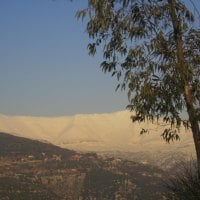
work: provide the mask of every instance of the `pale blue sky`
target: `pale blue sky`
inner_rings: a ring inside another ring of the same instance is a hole
[[[84,6],[83,0],[75,0],[71,2],[64,0],[0,0],[0,99],[0,113],[14,115],[41,115],[45,116],[64,115],[68,115],[80,113],[98,113],[111,112],[125,109],[126,105],[128,104],[127,97],[125,92],[115,92],[117,81],[108,74],[106,75],[101,72],[99,65],[101,61],[100,56],[90,57],[87,53],[88,36],[85,32],[85,25],[80,21],[75,18],[75,11]]]
[[[99,66],[100,60],[99,55],[93,58],[87,55],[87,49],[88,37],[85,31],[85,27],[83,23],[75,18],[75,14],[76,10],[84,6],[82,1],[75,1],[72,3],[65,0],[0,0],[0,99],[0,113],[6,114],[23,115],[64,115],[80,113],[99,113],[123,110],[128,102],[125,93],[115,92],[115,87],[117,82],[108,75],[103,74]]]

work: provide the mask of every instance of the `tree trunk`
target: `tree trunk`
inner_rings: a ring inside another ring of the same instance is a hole
[[[198,175],[200,181],[200,130],[199,126],[198,121],[195,121],[191,123],[191,127],[193,135],[194,142],[196,151],[197,159]]]
[[[176,48],[177,62],[177,68],[180,73],[184,71],[183,76],[181,81],[183,81],[184,85],[184,96],[190,124],[191,124],[191,128],[193,136],[194,143],[196,152],[197,162],[198,176],[200,181],[200,130],[198,121],[193,103],[191,89],[189,83],[189,76],[188,78],[189,73],[190,73],[186,62],[185,59],[183,48],[182,33],[181,22],[177,15],[175,7],[176,0],[168,0],[169,8],[169,12],[171,17],[173,28],[174,35],[174,39],[176,43]]]
[[[187,110],[189,117],[189,121],[191,125],[191,128],[193,136],[194,143],[196,152],[197,162],[198,177],[200,181],[200,131],[198,119],[197,120],[196,115],[194,107],[192,101],[191,88],[190,90],[189,85],[186,85],[185,88],[185,98]]]
[[[186,84],[185,91],[185,98],[187,110],[189,117],[189,121],[191,125],[191,128],[193,136],[194,143],[196,152],[197,162],[198,177],[200,181],[200,131],[198,119],[197,120],[196,115],[194,107],[192,102],[192,98],[191,91],[188,84],[187,86]]]

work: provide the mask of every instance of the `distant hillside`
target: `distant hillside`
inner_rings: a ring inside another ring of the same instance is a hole
[[[169,147],[161,138],[160,135],[166,126],[163,126],[161,121],[160,124],[142,123],[132,123],[130,119],[131,113],[127,111],[118,112],[107,114],[98,114],[80,115],[57,117],[40,117],[18,116],[12,116],[0,115],[0,131],[5,132],[24,137],[43,141],[47,141],[53,144],[70,149],[84,151],[124,151],[128,152],[149,151],[158,151],[179,150],[182,152],[190,154],[194,154],[194,147],[191,132],[186,132],[184,128],[181,131],[181,142],[176,142]],[[140,136],[140,132],[141,128],[149,128],[151,132],[146,135]]]
[[[36,140],[33,140],[21,137],[17,137],[9,134],[4,133],[0,133],[0,156],[16,156],[29,155],[33,155],[37,157],[42,157],[45,151],[45,155],[50,156],[48,155],[58,154],[65,158],[68,158],[74,154],[75,154],[75,152],[70,150],[60,148],[60,147],[51,144],[45,143],[43,143]]]
[[[44,200],[48,199],[57,200],[65,199],[70,200],[75,200],[100,199],[98,200],[109,199],[118,200],[125,199],[129,200],[138,199],[146,200],[163,199],[164,193],[163,195],[162,181],[165,177],[164,171],[149,165],[145,165],[130,161],[103,156],[99,156],[93,153],[82,154],[72,151],[60,148],[53,145],[10,135],[5,133],[0,133],[0,194],[1,200],[20,200],[24,199],[37,200]]]

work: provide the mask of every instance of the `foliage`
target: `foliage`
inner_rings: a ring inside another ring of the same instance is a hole
[[[189,106],[192,107],[191,112],[187,115],[191,115],[193,120],[200,120],[200,57],[200,30],[193,25],[195,19],[193,15],[183,2],[178,0],[88,0],[88,7],[77,12],[77,17],[88,20],[86,29],[91,41],[88,45],[89,55],[95,55],[99,47],[103,52],[103,61],[101,64],[102,71],[106,73],[108,72],[115,76],[119,82],[116,89],[120,88],[127,91],[128,97],[130,103],[127,108],[137,113],[131,119],[139,122],[147,120],[154,122],[162,118],[165,123],[170,123],[171,127],[164,130],[162,136],[167,141],[180,139],[178,134],[181,124],[190,129],[191,123],[190,117],[183,119],[182,111],[188,111]],[[184,53],[184,62],[181,62],[177,52],[180,44],[176,41],[181,41]],[[190,98],[187,98],[188,92],[192,92]],[[148,132],[144,128],[141,133]]]

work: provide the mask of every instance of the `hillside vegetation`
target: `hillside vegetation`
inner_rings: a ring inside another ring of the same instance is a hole
[[[0,192],[1,200],[42,199],[50,199],[59,200],[64,199],[71,200],[78,199],[82,200],[91,199],[97,199],[101,200],[106,199],[111,199],[115,200],[120,199],[149,199],[162,199],[164,190],[161,185],[162,180],[164,177],[164,172],[158,168],[148,165],[141,164],[131,161],[113,158],[112,157],[100,156],[94,153],[81,154],[74,151],[63,149],[54,145],[19,137],[14,136],[4,133],[0,133]]]

